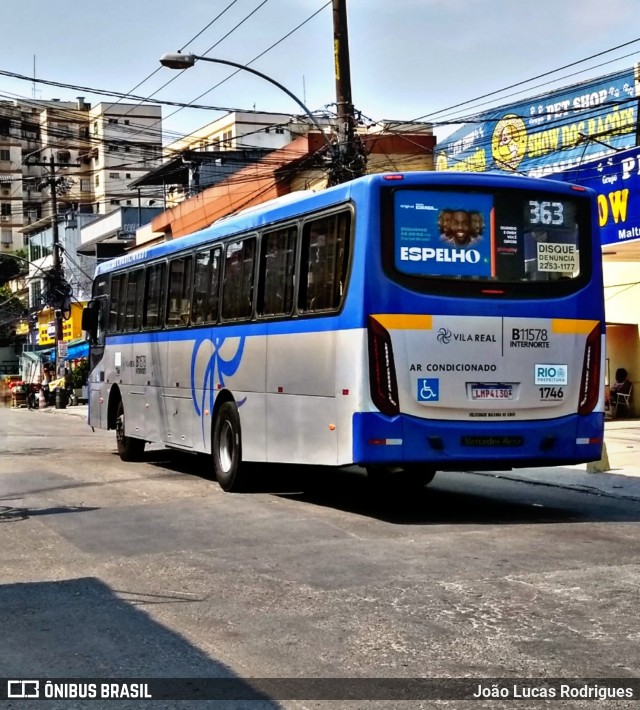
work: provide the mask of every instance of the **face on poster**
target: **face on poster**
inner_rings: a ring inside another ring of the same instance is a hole
[[[415,275],[488,277],[491,273],[491,242],[489,230],[493,200],[490,195],[416,190],[400,190],[395,193],[395,266],[400,272]]]

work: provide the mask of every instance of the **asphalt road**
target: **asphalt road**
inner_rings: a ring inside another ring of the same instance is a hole
[[[207,475],[207,458],[150,449],[141,463],[123,464],[116,455],[113,432],[92,432],[81,418],[36,411],[0,409],[0,678],[239,678],[372,678],[637,677],[640,672],[640,636],[637,619],[640,578],[640,501],[471,473],[440,473],[425,491],[411,497],[375,492],[359,473],[281,467],[262,472],[252,493],[226,495]],[[320,701],[327,684],[302,699],[267,699],[247,707],[366,707],[371,696],[346,700]],[[148,707],[246,707],[245,703],[146,701]],[[378,699],[372,707],[434,707],[431,701]],[[66,699],[32,706],[57,708],[98,707],[101,702]],[[437,707],[498,707],[498,701],[440,702]],[[109,701],[104,707],[140,707],[143,702]],[[27,708],[28,701],[13,700],[3,707]],[[544,701],[531,701],[518,707],[547,707]]]

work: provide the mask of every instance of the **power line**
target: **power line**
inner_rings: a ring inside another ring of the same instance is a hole
[[[637,56],[640,52],[634,52],[602,63],[567,74],[551,81],[542,83],[507,95],[496,100],[504,102],[491,109],[487,109],[484,111],[498,110],[503,106],[505,100],[525,93],[532,90],[547,87],[560,81],[565,81],[579,75],[621,60],[627,58]],[[465,121],[459,117],[457,121],[455,112],[445,123],[441,119],[438,121],[434,121],[434,125],[447,125],[451,123],[457,124]],[[597,78],[604,82],[609,78],[621,75],[629,70],[620,70]],[[529,98],[533,100],[539,96],[547,96],[551,93],[562,91],[561,87]],[[494,104],[495,100],[491,100],[474,106],[474,111],[482,106],[486,106],[490,104]],[[582,80],[579,85],[593,82],[594,78]],[[518,101],[518,103],[524,102],[530,99],[524,98]]]
[[[252,59],[244,64],[249,66],[273,49],[301,28],[328,6],[332,3],[330,0],[326,3],[310,16],[274,43]],[[193,108],[197,106],[192,103],[207,95],[238,74],[243,70],[238,69],[196,97],[188,104],[183,105],[178,109],[164,118],[164,122],[178,113],[185,108]],[[242,23],[240,23],[228,33],[223,38],[203,52],[201,56],[205,56]],[[265,1],[255,9],[254,14],[267,1]],[[177,77],[182,76],[183,72],[180,72]],[[171,82],[167,82],[162,88]]]
[[[469,100],[456,104],[452,106],[417,118],[412,120],[419,121],[439,114],[474,102],[503,92],[522,85],[559,72],[590,60],[631,45],[640,42],[640,37],[611,48],[570,63],[558,68],[542,73],[523,81],[518,82]]]
[[[233,0],[220,14],[183,46],[182,50],[191,43],[215,22],[220,17],[237,2],[237,0]],[[263,0],[263,2],[252,12],[247,16],[214,45],[207,52],[221,42],[240,26],[269,0]],[[150,95],[149,99],[154,96],[171,83],[181,76],[182,72],[179,74],[174,76],[165,83]],[[148,77],[137,85],[132,91],[139,87],[148,79],[160,71],[161,67],[159,65]]]
[[[233,1],[195,35],[182,47],[180,51],[183,51],[187,46],[201,35],[208,29],[232,7],[239,1],[237,0],[231,0]],[[158,67],[145,78],[133,87],[127,94],[130,94],[144,84],[152,77],[160,71],[161,67]]]
[[[240,111],[251,112],[249,109],[241,109],[234,107],[228,107],[207,105],[203,105],[158,99],[151,102],[148,97],[144,97],[126,93],[94,87],[89,87],[58,82],[39,78],[35,79],[18,73],[5,70],[0,70],[0,76],[5,76],[31,83],[35,82],[60,88],[71,89],[75,91],[83,91],[87,93],[112,97],[120,97],[143,103],[153,103],[158,105],[175,106],[186,108],[193,108],[211,111],[230,112]],[[261,113],[257,111],[252,111],[255,113]]]

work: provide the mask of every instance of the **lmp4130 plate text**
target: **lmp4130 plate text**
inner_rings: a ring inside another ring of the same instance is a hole
[[[477,385],[472,387],[471,394],[473,400],[509,400],[513,399],[513,391],[511,386],[493,387],[481,386]]]

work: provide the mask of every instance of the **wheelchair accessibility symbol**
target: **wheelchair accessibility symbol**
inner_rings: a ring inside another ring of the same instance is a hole
[[[423,402],[432,401],[439,401],[439,379],[435,378],[419,378],[417,381],[417,400]]]

